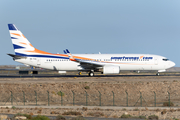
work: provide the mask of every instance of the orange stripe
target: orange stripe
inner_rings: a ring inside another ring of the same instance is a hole
[[[31,43],[29,44],[32,48],[33,47]]]
[[[16,33],[10,33],[17,36],[20,36],[21,38],[21,35]]]
[[[44,54],[52,54],[50,53],[39,50],[35,48],[34,52]]]
[[[25,38],[26,38],[23,34],[21,35]]]
[[[32,44],[29,44],[30,46],[34,48]]]
[[[61,56],[68,57],[68,55],[62,54],[53,54],[51,55]]]
[[[77,61],[74,59],[70,58],[71,61]]]
[[[52,55],[61,56],[68,57],[68,55],[58,54],[54,54],[43,51],[39,50],[35,48],[34,49],[36,50],[30,51],[25,51],[27,52],[36,53],[45,54]],[[32,46],[31,43],[30,45]]]
[[[94,60],[96,59],[85,58],[83,57],[73,56],[74,58],[86,60]]]
[[[25,43],[20,42],[20,44],[21,44],[28,45]]]
[[[145,56],[140,56],[140,60],[141,59]]]
[[[54,54],[43,51],[39,50],[35,48],[34,48],[32,44],[28,44],[36,50],[30,51],[25,51],[27,52],[36,53],[45,54],[52,55],[61,56],[68,57],[68,55],[60,54]]]
[[[35,48],[33,51],[25,51],[28,52],[36,53],[45,54],[52,54],[50,53],[39,50]]]

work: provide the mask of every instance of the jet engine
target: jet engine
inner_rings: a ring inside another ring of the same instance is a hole
[[[103,69],[103,74],[119,74],[120,72],[120,66],[104,66]]]

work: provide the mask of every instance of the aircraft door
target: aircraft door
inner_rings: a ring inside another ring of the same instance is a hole
[[[41,65],[41,59],[37,59],[37,65]]]
[[[156,66],[157,64],[158,66],[158,59],[156,57],[154,61]]]

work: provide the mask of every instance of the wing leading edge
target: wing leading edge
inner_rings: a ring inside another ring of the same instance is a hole
[[[99,61],[92,60],[88,60],[78,59],[73,56],[69,51],[67,48],[66,51],[68,55],[70,60],[76,62],[80,63],[80,64],[83,68],[88,69],[93,68],[93,69],[98,67],[102,67],[106,64]]]

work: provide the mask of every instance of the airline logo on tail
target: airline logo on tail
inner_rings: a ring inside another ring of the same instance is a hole
[[[60,54],[53,54],[39,50],[33,47],[31,43],[28,40],[17,27],[13,24],[8,24],[8,26],[11,38],[14,48],[15,54],[21,56],[37,57],[42,57],[57,58],[69,59],[67,53],[66,55]]]
[[[17,29],[17,27],[13,24],[8,24],[10,34],[14,49],[16,54],[26,54],[26,52],[35,50],[35,49],[27,39],[21,32],[21,31]]]
[[[15,54],[18,55],[24,56],[31,55],[46,54],[50,54],[50,53],[39,50],[33,47],[32,45],[22,33],[21,31],[17,29],[17,27],[13,24],[8,24],[10,34],[11,38],[14,48]]]

